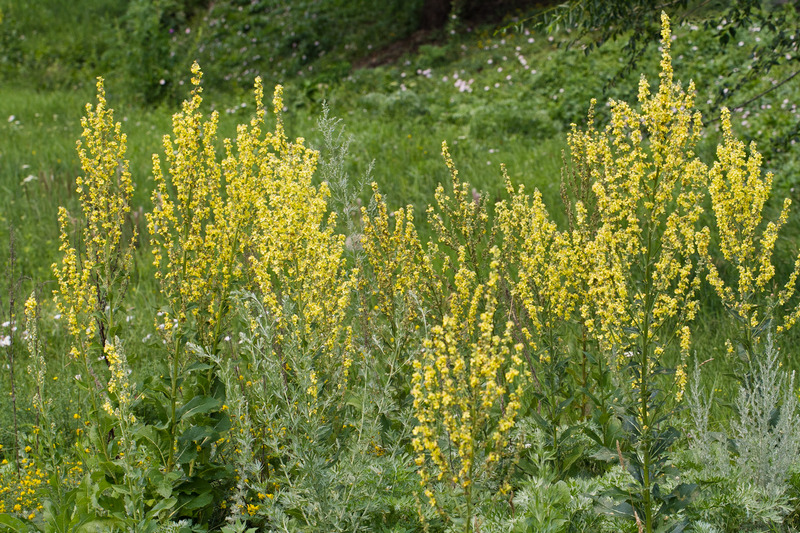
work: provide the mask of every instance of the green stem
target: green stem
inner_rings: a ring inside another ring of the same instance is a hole
[[[176,341],[172,360],[172,364],[170,369],[171,389],[171,396],[170,400],[171,404],[170,419],[170,436],[169,449],[166,470],[167,474],[172,471],[174,464],[174,452],[176,439],[177,427],[176,413],[177,409],[177,388],[179,364],[180,345]]]

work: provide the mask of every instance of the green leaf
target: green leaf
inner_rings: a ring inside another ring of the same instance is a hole
[[[186,368],[186,372],[189,373],[200,371],[207,370],[213,367],[214,365],[208,363],[198,362],[193,363]]]
[[[0,514],[0,529],[7,528],[8,531],[17,532],[22,532],[37,531],[23,521],[13,516],[3,513],[5,514]]]
[[[207,491],[195,497],[182,506],[182,510],[194,510],[202,508],[210,504],[213,500],[213,496],[211,491]]]
[[[611,463],[619,460],[618,454],[610,449],[605,447],[601,447],[603,448],[598,449],[595,453],[589,456],[595,459]]]
[[[186,404],[181,407],[176,414],[176,418],[181,421],[189,419],[196,415],[206,413],[217,409],[221,406],[221,402],[215,398],[199,395],[194,397]]]
[[[89,521],[83,524],[75,530],[75,533],[103,533],[114,530],[123,529],[123,524],[120,520],[111,518],[98,518]]]
[[[182,433],[178,439],[178,441],[182,443],[201,442],[207,439],[216,440],[218,433],[214,428],[207,426],[192,426]]]
[[[673,427],[669,427],[664,431],[656,435],[655,442],[652,451],[653,457],[658,457],[664,454],[669,447],[679,438],[680,432]]]
[[[177,503],[177,499],[173,497],[163,499],[157,504],[147,513],[147,517],[151,519],[156,518],[162,511],[170,509]]]
[[[347,391],[346,397],[345,404],[354,408],[360,412],[363,407],[363,403],[359,395],[356,394],[351,391]]]

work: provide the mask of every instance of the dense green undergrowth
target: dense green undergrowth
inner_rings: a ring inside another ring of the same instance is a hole
[[[693,131],[692,146],[682,144],[684,132],[655,112],[686,110],[688,103],[643,110],[645,168],[670,168],[664,153],[684,164],[728,161],[716,193],[694,165],[660,202],[637,194],[635,157],[616,167],[603,156],[603,127],[615,116],[603,97],[594,109],[596,131],[585,123],[591,97],[603,94],[634,103],[638,76],[608,87],[602,73],[618,62],[614,45],[589,56],[557,46],[569,36],[523,31],[501,36],[477,27],[386,66],[308,79],[295,72],[275,106],[243,97],[238,89],[259,72],[268,88],[284,73],[230,62],[239,46],[209,11],[206,29],[175,19],[175,64],[146,90],[172,90],[159,107],[143,108],[124,83],[133,73],[111,75],[100,103],[72,58],[54,60],[23,45],[18,65],[56,69],[35,92],[24,78],[5,77],[1,86],[0,211],[6,268],[0,336],[6,356],[0,430],[2,526],[14,530],[318,530],[632,531],[685,525],[692,531],[795,530],[798,520],[796,401],[794,330],[776,332],[793,307],[779,298],[797,257],[796,214],[783,221],[778,197],[793,197],[797,151],[772,154],[759,164],[776,172],[773,185],[734,141],[737,135],[759,139],[795,119],[797,90],[788,83],[732,115],[734,136],[712,115]],[[720,91],[717,72],[745,62],[758,30],[742,37],[742,45],[704,62],[697,58],[715,43],[704,29],[687,24],[675,30],[671,61],[675,79],[696,80],[696,107],[703,111]],[[172,120],[173,102],[193,90],[185,54],[207,42],[217,55],[205,64],[204,102],[189,100]],[[763,241],[751,252],[720,237],[724,232]],[[653,85],[664,66],[654,55],[640,66]],[[638,240],[661,243],[644,255],[624,246]],[[616,107],[631,140],[637,127],[631,113]],[[709,283],[713,271],[735,291],[732,296]],[[760,261],[774,245],[775,278]],[[719,223],[736,204],[754,207],[730,215],[736,223]],[[595,182],[622,205],[603,204]],[[303,58],[280,56],[287,73]],[[89,156],[77,159],[74,143],[80,137]],[[127,137],[127,151],[112,128],[116,120]],[[777,242],[766,221],[782,219]],[[52,263],[60,265],[57,308]],[[116,16],[118,7],[96,4],[97,10]],[[322,100],[344,121],[324,115]],[[229,13],[234,28],[250,19]],[[208,32],[216,27],[223,35],[215,45]],[[33,292],[26,320],[21,303]],[[712,228],[706,250],[700,229]],[[228,82],[234,94],[213,94]],[[153,168],[152,153],[161,154],[160,170]],[[81,136],[80,116],[90,119]]]

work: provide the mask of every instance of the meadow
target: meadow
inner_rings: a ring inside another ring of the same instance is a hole
[[[800,412],[797,405],[798,231],[797,62],[798,15],[789,5],[775,7],[783,27],[745,25],[725,44],[716,33],[727,27],[714,6],[691,17],[657,17],[658,41],[628,70],[623,38],[587,53],[588,38],[569,25],[545,31],[516,10],[488,25],[455,11],[443,29],[419,32],[419,2],[249,2],[88,2],[80,6],[44,1],[27,10],[12,0],[0,0],[0,255],[4,273],[0,287],[0,531],[632,531],[796,531],[800,525]],[[766,41],[782,59],[758,76],[729,77],[756,65]]]

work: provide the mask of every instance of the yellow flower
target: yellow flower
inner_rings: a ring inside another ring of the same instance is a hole
[[[97,316],[101,316],[107,330],[112,326],[114,309],[106,306],[124,291],[131,267],[133,244],[137,237],[135,224],[129,243],[122,243],[123,230],[130,208],[133,185],[126,158],[127,138],[121,131],[121,124],[113,121],[113,111],[107,105],[102,77],[97,79],[97,106],[86,105],[86,115],[81,122],[83,127],[82,140],[78,142],[79,157],[84,175],[76,179],[82,219],[74,220],[63,207],[59,209],[61,251],[63,255],[60,266],[56,263],[52,267],[58,281],[58,287],[54,292],[58,310],[66,318],[73,345],[70,352],[73,357],[87,358],[88,343],[101,341],[94,336],[99,332]],[[76,248],[71,245],[71,226],[80,230],[81,244]]]
[[[772,295],[775,272],[772,257],[779,230],[787,222],[791,200],[786,198],[777,221],[771,221],[761,230],[763,210],[772,190],[773,177],[771,173],[763,174],[761,168],[762,157],[753,142],[746,150],[745,144],[733,136],[730,113],[727,109],[722,109],[723,143],[717,147],[717,160],[709,173],[711,200],[720,252],[735,274],[735,283],[726,283],[718,270],[719,261],[710,256],[711,229],[706,228],[698,238],[698,249],[707,270],[707,278],[726,308],[743,319],[740,326],[740,340],[749,345],[754,341],[752,332],[772,318],[773,313],[782,309],[795,294],[797,277],[800,270],[800,255],[796,260],[788,280],[776,297]],[[783,332],[793,326],[800,314],[800,304],[783,316],[783,323],[778,325],[778,332]]]

